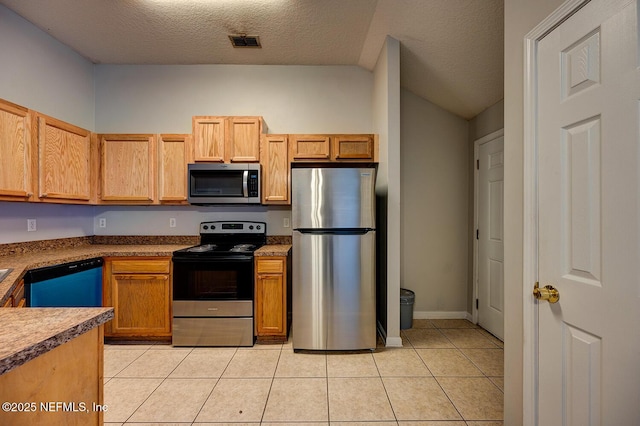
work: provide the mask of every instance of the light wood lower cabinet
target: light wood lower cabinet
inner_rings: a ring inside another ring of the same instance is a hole
[[[287,340],[288,331],[290,320],[289,314],[290,310],[290,257],[280,256],[256,256],[255,261],[256,278],[255,283],[255,319],[257,342],[282,342]]]
[[[37,405],[14,412],[4,412],[0,414],[0,423],[4,425],[21,426],[43,425],[54,426],[94,426],[103,425],[104,417],[103,410],[98,407],[103,405],[103,365],[104,361],[103,326],[101,325],[57,347],[0,376],[0,400],[25,405],[33,403]],[[63,408],[62,403],[67,404],[67,410]]]
[[[152,258],[106,258],[105,262],[103,282],[103,306],[114,308],[114,319],[105,326],[105,336],[109,337],[129,339],[154,339],[164,340],[171,337],[171,261],[170,257]]]
[[[21,280],[14,290],[13,290],[11,294],[2,307],[7,308],[15,307],[20,308],[25,307],[26,302],[25,295],[25,289],[24,280]]]

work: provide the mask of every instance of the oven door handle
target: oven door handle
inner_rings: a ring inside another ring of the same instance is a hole
[[[226,262],[235,262],[239,263],[246,262],[253,262],[253,256],[249,255],[234,255],[232,256],[219,256],[208,258],[195,258],[191,259],[179,258],[174,258],[172,259],[174,263],[219,263],[223,261]]]
[[[244,198],[248,198],[248,170],[244,170],[246,171],[243,171],[243,196]]]

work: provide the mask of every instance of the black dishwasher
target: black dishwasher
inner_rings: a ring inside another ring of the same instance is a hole
[[[102,307],[102,274],[103,258],[97,258],[84,260],[30,270],[25,274],[25,288],[26,306],[33,307]]]

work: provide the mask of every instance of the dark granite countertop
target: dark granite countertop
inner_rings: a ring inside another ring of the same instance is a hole
[[[268,244],[261,247],[253,253],[256,256],[285,256],[289,255],[292,247],[291,244]]]
[[[173,251],[191,246],[190,245],[162,244],[133,244],[129,245],[115,244],[87,244],[79,246],[30,252],[10,255],[0,256],[0,269],[7,268],[13,268],[12,272],[0,283],[0,306],[2,306],[25,273],[31,269],[98,257],[143,256],[172,256]]]
[[[113,318],[113,308],[30,308],[26,309],[10,308],[0,308],[0,375],[4,374],[92,329],[105,323]]]

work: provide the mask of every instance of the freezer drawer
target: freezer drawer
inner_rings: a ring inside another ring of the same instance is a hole
[[[293,252],[292,325],[293,349],[322,350],[345,350],[374,349],[376,345],[375,257],[375,231],[370,231],[363,234],[318,234],[293,231],[293,244],[295,248]]]
[[[173,346],[253,346],[254,339],[253,324],[253,318],[205,318],[173,317],[173,331],[172,342]]]

